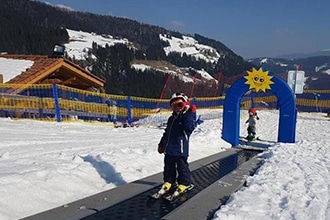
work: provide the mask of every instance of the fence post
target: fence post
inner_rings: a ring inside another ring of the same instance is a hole
[[[129,96],[127,96],[127,123],[130,124],[132,123],[131,112],[131,97]]]
[[[196,123],[195,126],[197,126],[197,124],[199,120],[200,119],[195,118],[197,117],[197,112],[196,111],[193,113],[196,121],[194,122]],[[193,97],[192,102],[191,103],[196,106],[197,109],[197,102],[196,97]]]
[[[57,86],[54,82],[52,85],[53,93],[55,108],[55,112],[56,120],[57,122],[61,122],[60,105],[59,107],[58,93]]]

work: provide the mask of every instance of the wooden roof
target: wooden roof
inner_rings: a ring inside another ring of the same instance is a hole
[[[20,55],[2,54],[0,57],[5,58],[12,59],[25,60],[29,60],[33,61],[33,65],[25,71],[5,83],[10,84],[50,84],[54,83],[71,87],[84,90],[90,90],[93,88],[99,89],[103,89],[105,82],[106,81],[96,76],[85,69],[67,59],[59,57],[51,57],[43,55]]]

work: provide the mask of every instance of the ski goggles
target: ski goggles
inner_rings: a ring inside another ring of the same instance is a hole
[[[180,110],[185,106],[184,102],[180,102],[176,103],[173,103],[172,106],[173,110],[179,111]]]

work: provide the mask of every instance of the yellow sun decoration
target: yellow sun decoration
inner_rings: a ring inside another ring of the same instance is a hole
[[[247,80],[245,83],[246,85],[247,83],[250,87],[249,88],[250,90],[255,89],[256,93],[257,92],[260,90],[263,90],[261,91],[266,92],[266,89],[272,90],[271,89],[270,85],[275,83],[270,80],[274,77],[268,75],[268,71],[263,71],[262,68],[259,68],[259,70],[256,70],[254,67],[251,72],[249,71],[247,71],[248,75],[243,77]]]

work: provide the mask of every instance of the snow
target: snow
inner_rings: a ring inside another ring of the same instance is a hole
[[[167,56],[170,52],[177,52],[181,54],[182,56],[185,52],[187,56],[188,55],[194,56],[198,59],[202,59],[208,62],[215,63],[217,63],[219,58],[220,58],[220,54],[216,51],[216,49],[206,45],[200,44],[194,38],[187,36],[183,36],[183,39],[177,38],[172,36],[168,37],[164,35],[160,35],[161,40],[169,42],[169,46],[164,48],[164,50]]]
[[[215,80],[210,74],[203,69],[201,70],[196,71],[200,74],[201,74],[202,78],[209,80]]]
[[[18,75],[25,71],[32,66],[34,62],[29,60],[24,60],[8,58],[4,58],[0,57],[0,74],[4,75],[3,76],[3,82],[5,83],[14,78]]]
[[[324,64],[320,66],[316,66],[315,68],[315,72],[320,72],[330,75],[330,69],[328,69],[328,65],[329,66],[326,62],[326,64]]]
[[[323,69],[328,67],[328,66],[327,62],[326,64],[324,64],[320,66],[316,66],[315,68],[315,72],[318,72]]]
[[[99,35],[94,33],[90,33],[86,32],[73,30],[69,29],[66,29],[69,35],[69,42],[65,45],[68,56],[77,60],[81,60],[85,59],[89,57],[89,52],[92,48],[93,41],[94,42],[98,45],[104,47],[105,47],[107,43],[109,46],[112,46],[119,43],[129,45],[133,45],[126,39],[117,39],[110,35]],[[96,57],[92,54],[91,53],[91,57],[95,59]]]
[[[263,58],[260,62],[261,64],[266,63],[268,63],[268,58]]]
[[[151,67],[144,64],[132,64],[131,67],[136,69],[137,70],[141,70],[142,72],[146,70],[149,70],[150,68]]]
[[[158,71],[173,75],[178,77],[178,79],[186,83],[192,83],[194,80],[189,74],[186,70],[183,74],[183,72],[185,68],[178,69],[177,71],[170,70],[166,67],[161,69],[162,68],[153,67],[143,64],[132,64],[131,67],[137,70],[143,71],[153,69],[157,71]],[[198,71],[202,76],[209,80],[211,78],[214,80],[207,72],[203,71]],[[181,73],[178,73],[179,72]]]
[[[41,212],[133,181],[163,171],[163,155],[157,153],[156,147],[164,130],[156,127],[144,126],[129,128],[115,128],[109,123],[96,123],[44,122],[29,120],[14,120],[7,118],[0,118],[0,132],[1,136],[0,149],[0,220],[17,219]],[[259,168],[254,176],[248,177],[247,186],[232,195],[226,204],[221,207],[215,214],[214,219],[322,219],[330,219],[330,159],[329,146],[330,140],[329,127],[330,121],[324,114],[298,113],[296,143],[276,143],[277,137],[278,110],[264,110],[257,113],[260,118],[257,125],[257,133],[261,138],[275,143],[269,149],[259,155],[264,160],[264,164]],[[225,150],[232,147],[220,138],[222,125],[222,119],[213,119],[204,121],[191,136],[190,162]],[[246,112],[242,112],[240,134],[246,136],[246,126],[244,122],[247,117]]]
[[[289,65],[284,63],[278,62],[276,63],[276,64],[282,67],[287,67]]]

